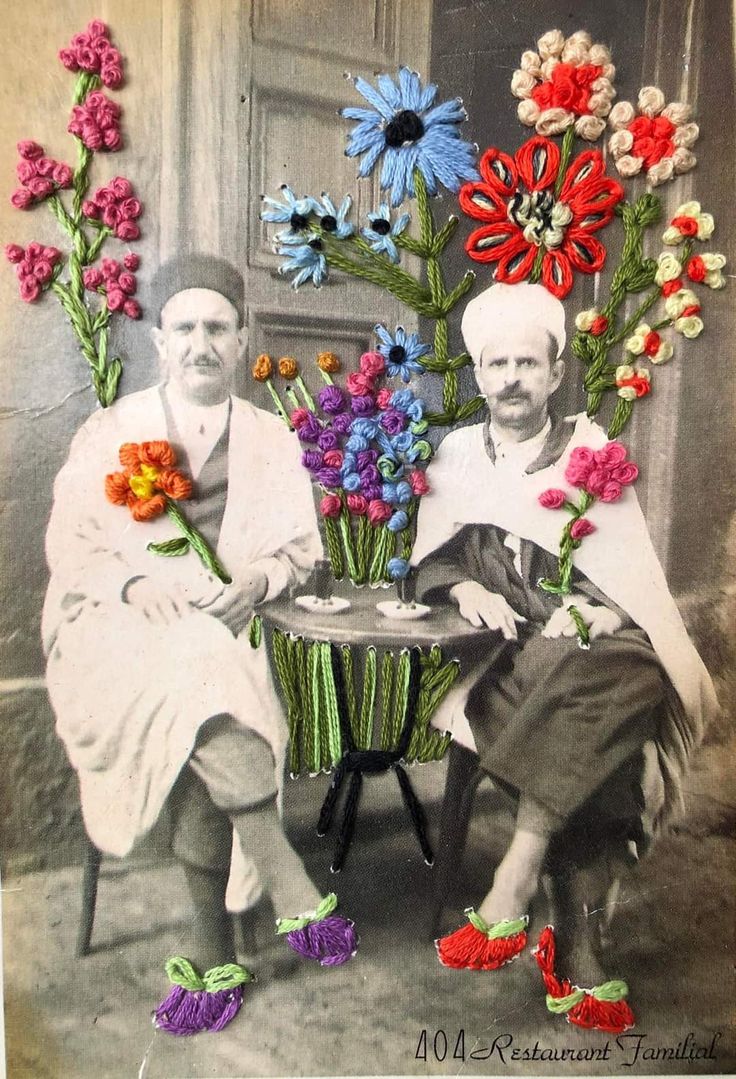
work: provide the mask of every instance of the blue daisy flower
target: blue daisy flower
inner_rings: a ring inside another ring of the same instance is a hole
[[[393,263],[397,263],[400,256],[393,239],[405,230],[410,220],[410,214],[406,213],[402,214],[392,223],[388,204],[382,203],[377,211],[366,214],[371,226],[361,229],[363,236],[369,243],[373,251],[377,253],[384,253]]]
[[[431,84],[423,88],[419,75],[403,66],[399,69],[397,84],[386,74],[378,76],[377,88],[358,76],[353,79],[355,88],[373,108],[350,107],[340,110],[345,118],[358,121],[351,133],[345,153],[349,158],[362,155],[358,175],[363,178],[371,174],[379,159],[383,156],[380,184],[382,191],[391,187],[391,205],[398,206],[407,195],[415,197],[414,170],[419,168],[431,196],[437,193],[438,182],[455,193],[463,181],[480,179],[475,163],[476,148],[460,138],[458,125],[468,117],[459,98],[434,105],[438,87]]]
[[[263,221],[274,223],[288,223],[290,228],[288,233],[284,233],[283,237],[297,238],[304,243],[304,233],[309,227],[311,214],[319,212],[320,208],[316,200],[309,196],[299,199],[288,185],[284,184],[280,188],[284,201],[280,202],[266,195],[262,196],[262,201],[269,208],[262,210],[260,216]]]
[[[327,193],[323,192],[321,196],[322,205],[317,205],[316,210],[320,225],[323,230],[333,235],[338,239],[344,239],[352,235],[355,230],[353,224],[346,220],[352,205],[352,199],[350,195],[345,196],[338,210]]]
[[[420,341],[418,334],[414,333],[408,334],[402,326],[398,326],[393,337],[382,323],[374,326],[374,331],[380,342],[378,349],[387,361],[387,372],[390,377],[400,376],[403,382],[409,383],[412,373],[421,373],[424,369],[419,359],[430,352],[430,346]]]
[[[300,285],[311,279],[315,288],[319,288],[328,275],[327,261],[323,253],[323,243],[317,236],[307,242],[303,236],[292,236],[287,233],[276,237],[275,250],[281,256],[286,257],[286,261],[279,266],[278,271],[281,275],[296,273],[291,283],[294,289],[298,289]]]

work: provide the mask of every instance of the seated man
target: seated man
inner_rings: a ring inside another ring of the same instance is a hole
[[[57,477],[46,543],[51,576],[43,614],[48,686],[59,733],[78,774],[84,822],[98,849],[122,857],[156,822],[167,801],[174,819],[173,849],[183,865],[195,910],[194,939],[187,955],[201,971],[230,960],[234,951],[231,922],[224,909],[232,830],[282,917],[313,908],[321,898],[283,834],[276,807],[287,730],[268,670],[265,647],[251,648],[246,630],[256,607],[304,580],[321,549],[311,490],[290,434],[280,420],[231,394],[245,346],[243,277],[227,262],[212,257],[189,255],[162,266],[151,285],[161,323],[151,331],[161,366],[161,383],[92,414],[74,438],[68,460]],[[166,516],[141,524],[105,500],[105,475],[119,469],[118,450],[122,443],[167,439],[194,483],[194,498],[184,505],[186,518],[202,532],[233,580],[226,586],[206,570],[193,550],[181,557],[156,557],[146,546],[177,534]]]
[[[516,955],[527,939],[522,927],[544,867],[553,865],[559,886],[566,882],[578,893],[577,924],[583,924],[580,886],[587,888],[602,860],[644,845],[649,832],[679,801],[679,778],[689,751],[717,706],[711,681],[688,637],[653,550],[635,495],[629,486],[618,503],[596,504],[586,515],[598,529],[574,552],[573,594],[560,598],[537,587],[540,578],[557,578],[559,542],[566,515],[541,507],[538,495],[552,487],[572,490],[563,475],[572,449],[582,445],[597,451],[608,441],[603,431],[583,414],[562,420],[548,405],[563,376],[564,307],[540,285],[495,285],[468,304],[461,326],[479,388],[488,403],[488,421],[451,432],[441,444],[431,471],[432,493],[421,501],[414,555],[423,599],[452,601],[473,625],[497,630],[498,637],[454,691],[434,724],[454,729],[456,740],[477,750],[483,768],[518,800],[515,834],[477,911],[486,925],[515,921],[513,942],[501,937],[495,954],[479,927],[474,953],[468,926],[437,943],[440,959],[448,965],[492,969]],[[567,971],[582,984],[597,984],[604,978],[586,937],[568,940]],[[580,649],[568,607],[573,601],[589,626],[591,649]],[[601,906],[601,895],[587,892],[588,909]]]

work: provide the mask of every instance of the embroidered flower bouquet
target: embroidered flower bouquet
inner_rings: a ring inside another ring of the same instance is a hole
[[[36,302],[46,290],[54,293],[66,313],[88,366],[99,402],[106,407],[115,399],[122,370],[120,358],[107,359],[111,316],[114,312],[136,320],[142,312],[134,296],[137,286],[135,274],[139,264],[138,255],[128,251],[121,260],[100,257],[109,237],[128,243],[140,237],[138,222],[142,209],[129,180],[117,175],[89,197],[90,171],[95,154],[119,151],[123,142],[120,127],[121,108],[100,89],[117,90],[123,83],[122,55],[111,42],[106,24],[95,19],[58,54],[66,69],[77,74],[68,129],[76,144],[77,160],[74,167],[47,157],[42,146],[28,139],[18,143],[19,160],[16,170],[20,185],[10,200],[18,210],[29,210],[45,202],[69,240],[69,253],[31,241],[25,248],[12,242],[5,247],[6,258],[16,266],[21,298],[28,303]],[[65,191],[71,191],[70,203],[64,200]],[[92,293],[98,298],[90,303]]]
[[[655,259],[645,255],[645,233],[661,220],[661,200],[648,191],[629,201],[620,182],[607,175],[602,150],[588,148],[575,156],[575,137],[591,143],[601,139],[608,124],[612,132],[607,146],[619,175],[627,180],[643,172],[651,188],[693,168],[696,160],[691,148],[700,134],[685,102],[667,103],[658,87],[643,87],[636,108],[629,101],[613,104],[615,71],[609,50],[583,30],[566,37],[557,29],[538,38],[537,49],[524,52],[511,83],[520,121],[537,131],[513,156],[492,146],[480,158],[481,181],[464,184],[459,193],[462,210],[479,224],[467,240],[466,251],[475,262],[495,265],[495,279],[512,284],[525,280],[538,281],[561,300],[570,293],[575,273],[590,274],[602,272],[607,253],[599,232],[619,217],[623,231],[622,253],[608,285],[608,299],[599,307],[578,313],[571,350],[583,364],[588,416],[596,416],[608,391],[619,398],[608,429],[611,439],[620,433],[631,416],[634,401],[650,393],[650,373],[640,360],[660,364],[671,358],[675,349],[661,334],[668,327],[690,339],[702,332],[701,304],[690,283],[722,288],[724,256],[711,252],[693,254],[694,240],[707,241],[713,230],[713,218],[694,200],[680,206],[661,240],[680,249],[675,253],[665,251]],[[643,319],[660,300],[664,311],[651,325]],[[621,344],[623,355],[608,357]],[[637,295],[634,312],[629,311],[631,297]]]

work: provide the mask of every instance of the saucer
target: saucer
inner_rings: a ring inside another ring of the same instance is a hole
[[[385,617],[392,620],[410,621],[422,619],[430,612],[431,608],[426,605],[417,603],[412,605],[403,604],[399,601],[394,599],[382,601],[376,604],[376,609]]]
[[[295,601],[296,605],[306,610],[325,615],[330,615],[342,613],[350,608],[351,604],[348,599],[337,596],[333,596],[328,599],[321,599],[313,595],[296,597]]]

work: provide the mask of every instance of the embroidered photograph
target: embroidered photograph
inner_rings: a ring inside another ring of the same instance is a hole
[[[734,12],[726,0],[529,0],[513,6],[488,0],[299,0],[128,0],[118,8],[10,0],[3,75],[2,446],[4,513],[2,648],[2,991],[7,1075],[37,1079],[170,1076],[732,1074],[736,1064],[733,977],[736,864],[736,502],[732,180],[736,166]]]

